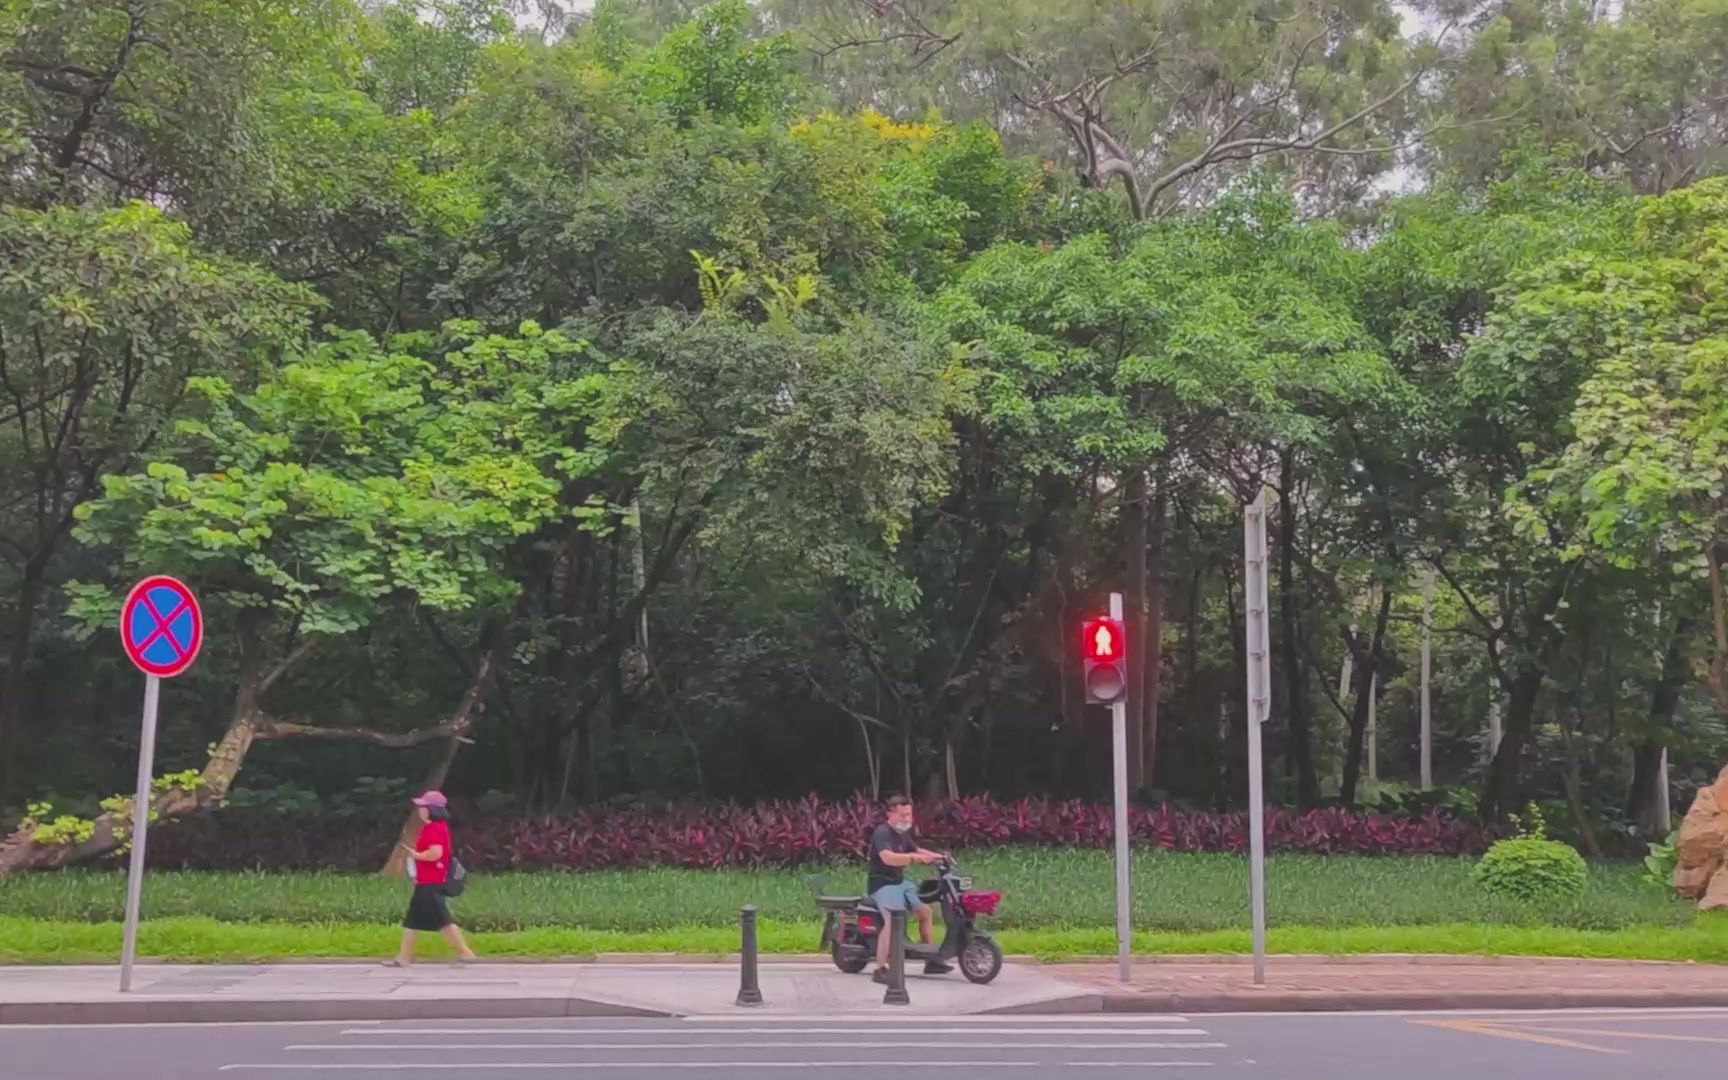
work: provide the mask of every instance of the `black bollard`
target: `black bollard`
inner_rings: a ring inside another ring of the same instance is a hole
[[[741,941],[741,985],[735,1005],[748,1007],[761,1006],[763,1002],[758,975],[757,911],[754,905],[744,905],[740,911]]]
[[[890,981],[883,1000],[885,1005],[907,1005],[911,1002],[905,986],[904,955],[906,936],[906,913],[902,911],[893,911],[886,932],[892,933],[889,971]]]

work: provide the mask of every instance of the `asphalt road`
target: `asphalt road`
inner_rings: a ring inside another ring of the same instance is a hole
[[[12,1080],[198,1080],[309,1077],[337,1080],[409,1076],[630,1078],[753,1080],[777,1076],[849,1078],[890,1075],[933,1066],[1028,1078],[1206,1077],[1210,1080],[1482,1080],[1625,1080],[1630,1076],[1718,1076],[1728,1036],[1728,1010],[1516,1014],[1463,1013],[971,1018],[859,1017],[778,1021],[747,1015],[685,1020],[588,1020],[499,1022],[121,1026],[0,1028],[0,1075]]]

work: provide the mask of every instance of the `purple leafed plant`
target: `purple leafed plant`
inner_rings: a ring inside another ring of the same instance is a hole
[[[784,867],[863,860],[868,833],[880,819],[879,805],[867,799],[824,803],[813,798],[791,803],[688,805],[625,809],[585,809],[552,815],[487,817],[456,813],[458,844],[464,862],[477,869],[543,869],[592,870],[629,867]],[[232,810],[167,828],[151,838],[153,864],[191,869],[377,869],[390,849],[402,820],[399,815],[284,815]],[[1015,846],[1109,849],[1113,840],[1112,808],[1107,804],[1036,799],[1007,802],[973,797],[918,808],[920,835],[930,846],[955,850]],[[1419,817],[1396,817],[1330,808],[1299,813],[1284,809],[1268,809],[1265,822],[1268,851],[1360,855],[1458,855],[1482,852],[1493,837],[1480,826],[1435,812]],[[1247,814],[1199,812],[1163,805],[1131,808],[1130,825],[1136,847],[1181,852],[1243,853],[1249,843]]]

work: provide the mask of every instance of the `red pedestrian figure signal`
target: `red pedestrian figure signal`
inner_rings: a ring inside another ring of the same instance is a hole
[[[1083,681],[1087,704],[1112,704],[1124,696],[1127,684],[1125,639],[1121,622],[1113,618],[1099,617],[1086,621],[1082,635]]]

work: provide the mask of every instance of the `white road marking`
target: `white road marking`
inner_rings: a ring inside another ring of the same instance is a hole
[[[894,1018],[895,1027],[928,1024],[1000,1025],[1007,1026],[1075,1024],[1111,1024],[1188,1023],[1186,1016],[1158,1013],[1114,1015],[1076,1013],[1051,1015],[973,1014]],[[801,1015],[796,1014],[772,1015],[707,1014],[686,1016],[681,1021],[686,1024],[744,1024],[764,1022],[787,1023],[822,1022],[856,1022],[881,1018],[878,1012],[850,1014]]]
[[[300,1063],[285,1064],[259,1063],[239,1063],[220,1066],[219,1071],[368,1071],[474,1070],[627,1069],[849,1069],[881,1071],[881,1063],[849,1059],[844,1061],[690,1062],[541,1062],[537,1063],[501,1062]],[[1006,1068],[1050,1068],[1046,1063],[1023,1061],[963,1061],[943,1060],[943,1066]]]
[[[952,1041],[760,1041],[676,1043],[664,1041],[645,1043],[534,1042],[524,1043],[447,1043],[443,1042],[365,1045],[354,1043],[288,1045],[284,1049],[291,1052],[419,1051],[432,1052],[465,1051],[576,1050],[615,1050],[784,1049],[806,1048],[825,1049],[867,1049],[874,1048],[942,1049],[954,1047]],[[1025,1042],[1015,1041],[1008,1049],[1223,1049],[1227,1044],[1219,1042],[1171,1042],[1159,1041],[1137,1042]]]
[[[850,1059],[841,1061],[689,1062],[568,1062],[368,1063],[294,1063],[290,1064],[242,1063],[223,1065],[218,1071],[355,1071],[484,1070],[621,1069],[843,1069],[881,1071],[881,1063]],[[1200,1061],[1161,1061],[1097,1062],[1062,1062],[1062,1067],[1089,1068],[1209,1068],[1215,1063]],[[944,1066],[1008,1069],[1051,1069],[1052,1063],[1024,1061],[970,1061],[945,1059],[940,1063]]]
[[[1206,1013],[1200,1019],[1280,1017],[1284,1018],[1321,1019],[1367,1017],[1556,1017],[1574,1019],[1622,1019],[1666,1015],[1691,1015],[1699,1019],[1728,1018],[1728,1009],[1703,1007],[1608,1010],[1602,1006],[1565,1009],[1453,1009],[1312,1011],[1306,1010],[1274,1011],[1237,1011]],[[1120,1019],[1131,1020],[1132,1016],[1124,1015]]]
[[[625,1037],[668,1034],[695,1035],[701,1031],[688,1028],[624,1027],[602,1030],[583,1027],[536,1028],[520,1027],[475,1028],[457,1027],[378,1028],[343,1030],[341,1035],[388,1037],[409,1035],[420,1036],[435,1034],[454,1036],[543,1035]],[[1164,1036],[1209,1034],[1203,1028],[1149,1027],[1132,1028],[1119,1026],[1018,1029],[988,1029],[972,1027],[906,1027],[896,1022],[896,1029],[919,1035],[947,1034],[979,1038],[1040,1037],[1059,1035],[1153,1035]],[[717,1035],[767,1034],[785,1036],[811,1034],[857,1035],[861,1028],[860,1023],[845,1027],[798,1027],[731,1028],[707,1032]]]
[[[0,1024],[0,1033],[33,1030],[198,1028],[203,1029],[271,1027],[327,1027],[345,1024],[372,1024],[380,1021],[339,1020],[299,1021],[241,1021],[207,1022],[184,1021],[60,1024],[45,1023],[29,1024]],[[359,1034],[359,1031],[344,1031],[343,1034]]]
[[[1205,1068],[1213,1067],[1215,1063],[1199,1061],[1154,1061],[1112,1062],[1087,1061],[1083,1062],[1064,1062],[1062,1067],[1079,1068],[1130,1068],[1163,1067]]]

